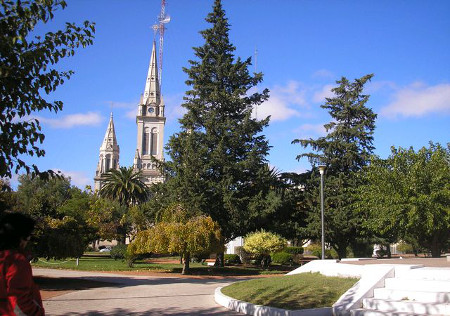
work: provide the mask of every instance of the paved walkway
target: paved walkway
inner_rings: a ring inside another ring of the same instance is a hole
[[[347,261],[344,259],[340,263],[351,264],[363,265],[372,264],[409,264],[422,265],[425,267],[433,267],[450,268],[450,261],[446,257],[436,258],[426,258],[406,257],[402,259],[398,258],[388,259],[387,258],[381,259],[373,259],[357,261]]]
[[[224,286],[238,279],[203,279],[149,276],[131,276],[118,274],[87,272],[33,268],[33,274],[36,276],[80,278],[111,283],[106,287],[93,288],[88,290],[81,290],[54,297],[44,301],[44,306],[48,315],[142,315],[242,315],[228,310],[215,303],[214,298],[214,290],[220,286]]]

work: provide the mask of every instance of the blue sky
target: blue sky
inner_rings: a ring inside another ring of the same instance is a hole
[[[365,92],[371,95],[368,104],[378,115],[375,137],[376,154],[387,158],[391,146],[421,148],[431,142],[449,143],[450,108],[450,1],[390,1],[224,0],[223,5],[231,26],[230,39],[237,48],[235,54],[243,58],[256,57],[256,64],[251,69],[263,72],[265,81],[256,88],[269,88],[271,96],[269,101],[258,107],[257,117],[272,116],[271,122],[265,133],[272,147],[268,162],[280,171],[303,172],[311,167],[306,160],[298,161],[294,157],[305,151],[298,145],[291,145],[292,139],[324,136],[323,124],[331,121],[328,113],[319,107],[342,76],[352,80],[373,72],[375,76]],[[58,63],[58,70],[75,70],[75,75],[55,92],[48,96],[49,100],[63,100],[65,109],[57,114],[46,112],[34,113],[40,119],[46,137],[42,147],[47,151],[44,158],[26,160],[36,163],[42,169],[60,170],[72,178],[72,184],[79,186],[92,185],[101,145],[112,108],[120,151],[120,163],[123,167],[132,165],[136,144],[136,130],[135,115],[140,96],[143,91],[154,37],[152,27],[160,11],[160,0],[135,1],[115,0],[67,0],[68,8],[56,13],[53,22],[37,28],[37,33],[61,28],[66,22],[95,21],[97,31],[93,46],[78,50],[75,56]],[[165,141],[178,130],[178,120],[184,112],[180,106],[186,88],[186,76],[181,67],[188,67],[188,60],[195,58],[192,47],[203,45],[203,39],[198,32],[210,26],[203,20],[212,9],[213,0],[166,0],[166,12],[172,18],[165,31],[162,90],[166,106]]]

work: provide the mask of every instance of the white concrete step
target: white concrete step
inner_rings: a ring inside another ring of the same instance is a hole
[[[390,289],[406,290],[417,291],[444,292],[450,292],[450,282],[447,281],[429,280],[411,279],[401,278],[385,278],[385,288]]]
[[[442,292],[420,291],[405,290],[382,288],[374,289],[374,298],[379,299],[402,300],[406,299],[410,301],[415,301],[437,303],[450,303],[450,292]]]
[[[356,309],[351,311],[351,316],[425,316],[422,314],[416,314],[405,312],[385,312],[360,308],[361,309]]]
[[[365,309],[361,308],[362,309],[356,309],[351,311],[351,316],[425,316],[422,314],[416,314],[408,312],[385,312],[374,310]]]
[[[367,298],[363,300],[363,307],[370,310],[375,310],[383,312],[399,312],[416,314],[429,315],[450,315],[450,304],[446,303],[428,303],[412,301],[401,301],[382,299]]]
[[[419,279],[433,280],[450,281],[450,269],[446,268],[433,268],[428,267],[424,268],[410,269],[408,270],[396,269],[395,276],[396,278]]]

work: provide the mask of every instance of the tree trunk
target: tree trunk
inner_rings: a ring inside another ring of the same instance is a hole
[[[347,251],[346,246],[340,246],[339,248],[335,247],[333,247],[336,251],[338,255],[338,259],[341,260],[342,258],[346,258],[346,255]],[[326,248],[325,250],[325,254],[324,258],[326,259],[327,258],[326,255]]]
[[[188,252],[184,254],[183,266],[182,273],[183,275],[190,274],[190,270],[189,266],[190,260],[190,253]]]
[[[222,267],[224,267],[224,252],[220,252],[222,253],[217,253],[216,262],[215,261],[215,266]]]
[[[117,241],[119,246],[120,245],[124,245],[126,244],[126,240],[127,234],[125,233],[121,233],[120,237]]]
[[[432,257],[435,258],[439,258],[441,255],[441,244],[439,241],[439,237],[438,239],[435,233],[431,242],[430,248]]]
[[[385,245],[386,249],[387,258],[389,258],[390,260],[391,256],[390,244],[389,243]]]

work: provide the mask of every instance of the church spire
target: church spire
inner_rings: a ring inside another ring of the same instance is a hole
[[[100,150],[114,149],[117,147],[118,150],[118,146],[115,131],[113,119],[113,114],[111,111],[109,123],[107,128],[103,142],[100,148]]]
[[[158,75],[158,71],[156,55],[156,44],[154,40],[153,42],[152,51],[150,63],[144,92],[142,105],[159,104],[160,102],[160,85]]]
[[[119,161],[120,149],[117,142],[113,119],[113,115],[111,112],[110,118],[103,142],[100,148],[99,160],[96,171],[96,174],[94,178],[94,190],[98,191],[101,189],[102,181],[102,176],[111,169],[119,169]]]

